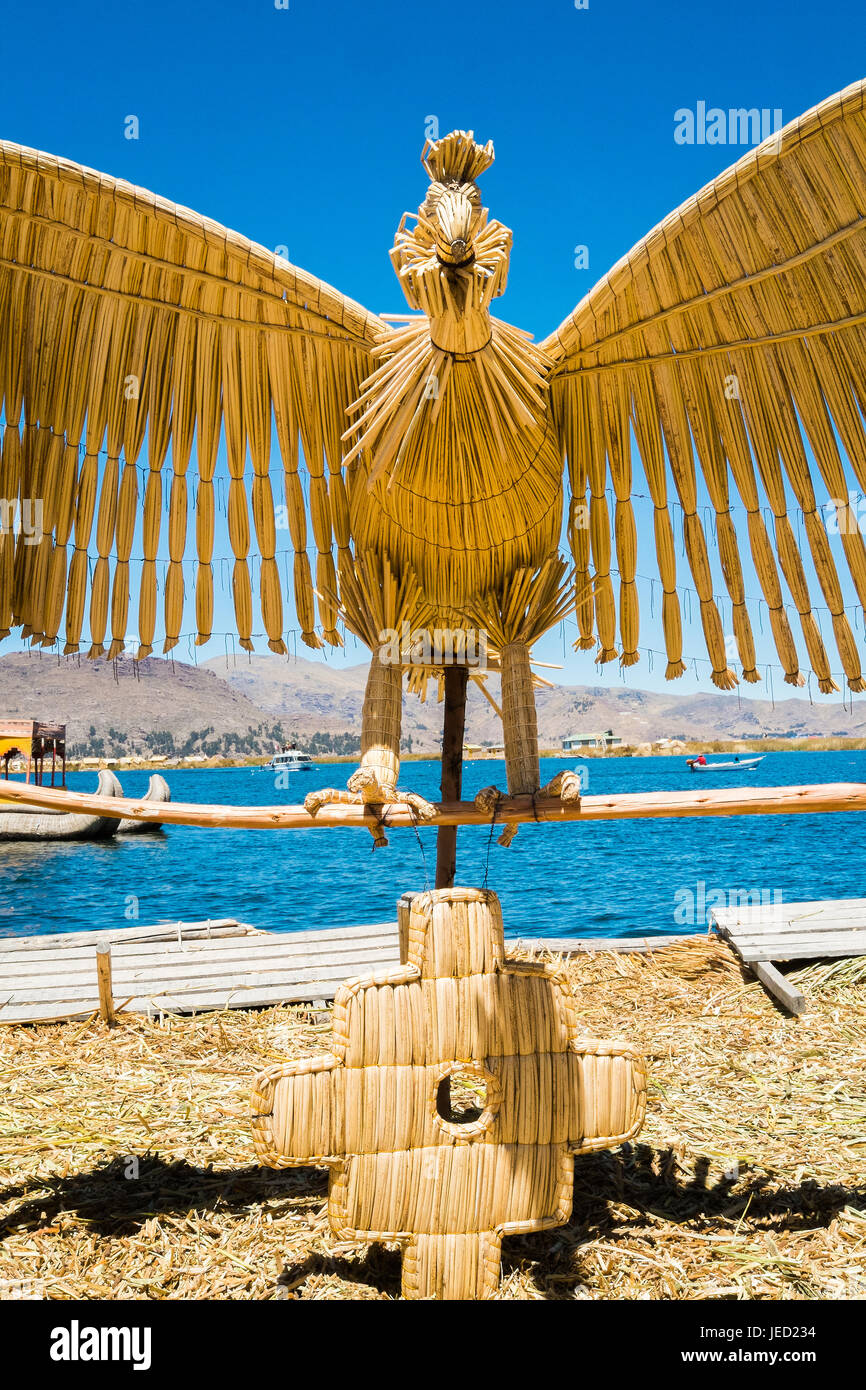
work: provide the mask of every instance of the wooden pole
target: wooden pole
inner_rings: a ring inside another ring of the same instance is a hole
[[[866,811],[866,783],[829,783],[765,788],[747,787],[690,791],[609,794],[582,797],[579,803],[564,805],[559,799],[526,795],[503,797],[496,807],[496,824],[552,823],[628,819],[820,813]],[[3,788],[3,799],[29,806],[43,806],[113,818],[218,828],[249,829],[369,828],[380,818],[382,808],[344,803],[327,804],[313,817],[302,805],[238,806],[211,804],[158,803],[31,786],[9,781]],[[439,804],[429,824],[490,826],[490,813],[466,801]],[[387,806],[388,829],[418,826],[418,814],[411,806],[399,802]]]
[[[445,670],[444,718],[441,767],[441,798],[443,802],[460,802],[462,790],[462,768],[468,674],[468,668],[464,666],[447,666]],[[436,888],[454,887],[456,869],[457,825],[440,825],[437,836]]]
[[[99,1011],[101,1019],[109,1026],[113,1026],[116,1022],[116,1016],[114,1007],[111,966],[111,948],[109,944],[101,944],[96,947],[96,958],[99,999]]]

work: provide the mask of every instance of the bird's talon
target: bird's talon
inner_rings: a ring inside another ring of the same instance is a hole
[[[495,819],[496,809],[504,794],[494,786],[490,786],[479,791],[474,798],[474,804],[476,808]],[[511,844],[519,828],[517,824],[511,823],[504,826],[502,832],[496,842],[504,847]]]
[[[474,798],[474,804],[477,809],[488,814],[492,814],[495,810],[503,794],[494,786],[490,786],[480,790]]]
[[[305,798],[304,804],[308,814],[314,817],[323,806],[331,804],[350,804],[384,808],[396,804],[408,804],[415,812],[419,820],[428,821],[436,817],[436,806],[419,795],[408,791],[404,791],[393,785],[381,782],[374,772],[367,768],[361,768],[349,777],[346,790],[328,788],[311,792]],[[382,821],[378,818],[368,826],[374,840],[374,848],[387,847],[388,841],[384,833]]]
[[[582,785],[580,776],[576,773],[571,771],[565,771],[558,774],[545,786],[539,791],[538,796],[560,799],[563,805],[570,806],[580,805]]]
[[[304,803],[305,809],[310,816],[315,816],[325,805],[346,804],[359,804],[362,799],[359,795],[344,790],[331,788],[323,788],[309,793],[305,796]]]

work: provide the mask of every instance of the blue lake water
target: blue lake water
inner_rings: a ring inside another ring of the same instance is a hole
[[[263,928],[288,931],[395,919],[395,901],[403,891],[424,889],[435,874],[435,831],[391,830],[389,848],[374,852],[367,830],[209,830],[171,826],[161,837],[133,836],[104,842],[0,844],[0,935],[121,927],[126,923],[235,917]],[[756,893],[789,901],[865,894],[866,813],[524,825],[510,848],[500,848],[484,828],[463,828],[459,835],[457,883],[481,885],[489,852],[489,886],[500,895],[509,935],[621,936],[705,929],[705,903],[713,893]],[[588,794],[742,785],[765,786],[866,780],[866,750],[768,754],[755,772],[699,777],[689,772],[681,757],[587,759]],[[248,805],[298,802],[315,786],[343,785],[354,766],[339,763],[292,775],[289,789],[275,790],[273,774],[247,769],[167,771],[174,800]],[[402,784],[435,800],[438,793],[439,764],[429,761],[404,763]],[[464,796],[490,784],[505,785],[504,764],[482,760],[464,765]],[[139,796],[147,789],[147,773],[126,771],[121,778],[126,794]],[[543,761],[543,780],[576,763],[573,759]],[[74,789],[95,789],[95,773],[69,775]]]

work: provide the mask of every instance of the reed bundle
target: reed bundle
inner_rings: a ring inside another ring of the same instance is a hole
[[[441,608],[462,608],[469,599],[500,583],[516,567],[539,565],[558,549],[562,505],[561,458],[550,424],[546,384],[523,334],[489,319],[488,344],[463,360],[434,347],[429,323],[414,324],[382,345],[392,355],[365,384],[358,408],[373,400],[358,427],[363,431],[346,460],[361,452],[375,460],[372,469],[350,465],[347,476],[353,532],[358,549],[385,551],[416,572],[427,596]]]
[[[468,617],[490,634],[499,652],[502,680],[502,721],[509,794],[535,793],[541,788],[533,676],[530,661],[530,645],[545,631],[556,623],[573,606],[572,583],[565,563],[557,556],[548,559],[536,573],[530,569],[515,570],[498,593],[488,593],[468,607]]]

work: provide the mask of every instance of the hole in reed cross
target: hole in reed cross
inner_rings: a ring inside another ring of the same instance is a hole
[[[441,1119],[452,1124],[469,1124],[479,1119],[487,1106],[487,1083],[482,1075],[466,1070],[446,1075],[440,1083],[437,1092],[437,1111]]]

